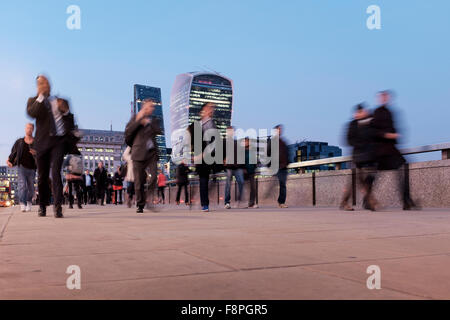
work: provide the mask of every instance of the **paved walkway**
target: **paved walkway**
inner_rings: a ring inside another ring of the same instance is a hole
[[[123,206],[109,206],[105,207],[89,206],[82,210],[65,210],[66,219],[38,218],[35,207],[31,213],[21,213],[18,208],[0,209],[0,299],[431,299],[450,299],[450,210],[439,209],[405,213],[399,210],[372,213],[365,211],[346,212],[325,208],[292,208],[281,210],[273,208],[253,210],[217,210],[208,214],[173,207],[139,216]],[[81,269],[81,290],[66,289],[66,270],[69,265],[78,265]],[[365,284],[369,275],[365,272],[369,265],[378,265],[381,269],[381,290],[369,290]]]

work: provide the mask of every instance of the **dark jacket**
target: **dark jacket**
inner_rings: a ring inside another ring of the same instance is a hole
[[[179,164],[176,170],[176,174],[177,184],[181,184],[180,185],[189,183],[188,182],[188,175],[190,171],[188,167],[184,164]]]
[[[387,133],[396,133],[393,117],[391,111],[385,106],[381,106],[374,111],[372,123],[375,137],[374,146],[379,169],[384,170],[396,169],[406,162],[405,160],[399,151],[396,147],[397,140],[391,139],[387,139],[383,136]]]
[[[104,167],[102,171],[101,172],[99,168],[96,168],[94,172],[94,176],[97,188],[106,188],[107,184],[107,178],[108,180],[107,172],[105,168]]]
[[[357,167],[364,165],[369,164],[375,161],[374,144],[374,130],[372,124],[373,117],[368,117],[364,119],[354,120],[349,123],[347,134],[347,141],[349,145],[353,147],[353,161]]]
[[[239,141],[235,139],[233,139],[233,158],[228,160],[227,155],[227,144],[226,139],[224,139],[223,148],[224,149],[223,154],[224,160],[226,160],[224,165],[225,169],[241,169],[245,167],[245,150],[243,146],[241,146],[241,141]],[[238,153],[242,153],[243,158],[241,160],[241,155]]]
[[[14,144],[12,148],[11,152],[8,158],[9,161],[15,166],[20,164],[21,162],[22,157],[26,142],[25,142],[24,138],[19,138]],[[27,168],[30,169],[37,169],[36,165],[35,161],[34,161],[31,168]],[[29,146],[30,149],[33,148],[33,144]],[[34,160],[34,155],[33,158]]]
[[[28,99],[27,106],[27,114],[32,118],[36,119],[36,131],[34,143],[34,147],[38,154],[52,147],[59,141],[56,137],[56,127],[50,103],[47,98],[40,102],[37,101],[37,96]],[[67,115],[63,115],[63,120],[65,124]]]
[[[288,150],[287,145],[282,137],[279,137],[279,169],[286,169],[289,164]],[[272,145],[270,140],[268,140],[268,156],[272,156],[272,149],[271,145]]]
[[[77,126],[75,125],[74,116],[72,113],[68,113],[68,115],[63,118],[66,133],[64,137],[64,154],[74,154],[79,155],[81,154],[78,149],[77,144],[80,140],[80,139],[81,138],[76,135]]]
[[[123,177],[117,172],[116,171],[113,177],[113,185],[116,186],[123,186]]]
[[[86,174],[84,174],[82,175],[83,183],[83,188],[84,188],[88,187],[86,185]],[[95,186],[94,185],[94,182],[93,177],[90,173],[89,175],[91,180],[91,187]]]
[[[196,122],[191,123],[187,129],[190,135],[191,141],[191,150],[194,156],[200,155],[194,147],[195,137],[194,133],[195,131],[195,126],[200,126],[202,122],[198,121],[194,121]],[[207,164],[202,158],[202,164],[196,164],[196,167],[201,170],[209,168],[213,170],[213,172],[220,172],[223,168],[223,158],[221,163]],[[201,153],[205,152],[206,147],[212,143],[216,140],[214,138],[209,141],[204,141],[202,136],[202,144]],[[210,123],[211,129],[218,130],[214,120],[212,118]],[[211,157],[215,157],[216,150],[214,149],[211,154]],[[203,126],[201,128],[203,135],[205,130]],[[221,141],[217,141],[217,145],[220,146]],[[219,134],[219,139],[222,139]]]
[[[254,174],[256,170],[257,164],[251,164],[250,161],[250,150],[251,149],[247,148],[245,150],[245,165],[246,173],[249,175]]]
[[[132,141],[133,141],[131,148],[131,159],[134,161],[144,161],[148,159],[156,153],[156,156],[158,153],[158,149],[156,140],[156,136],[162,134],[158,118],[152,117],[150,123],[144,127],[140,122],[141,121],[136,121],[136,116],[133,116],[126,126],[125,132],[125,136],[129,138],[133,137]],[[148,142],[150,138],[153,143],[154,148],[148,151]]]

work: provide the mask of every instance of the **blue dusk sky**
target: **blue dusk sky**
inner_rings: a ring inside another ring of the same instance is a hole
[[[50,76],[54,94],[69,97],[80,128],[105,129],[123,130],[129,118],[134,83],[161,87],[166,130],[170,133],[170,92],[177,73],[214,69],[234,80],[234,102],[233,125],[242,128],[270,128],[279,123],[285,124],[287,139],[291,142],[302,140],[326,141],[344,147],[343,132],[355,104],[366,101],[371,108],[376,106],[375,93],[383,88],[396,91],[395,109],[402,132],[404,146],[416,146],[450,141],[449,121],[450,117],[450,0],[425,1],[405,0],[351,0],[345,1],[325,0],[265,1],[239,0],[221,1],[203,0],[153,1],[149,0],[113,1],[18,0],[0,2],[0,95],[1,99],[0,164],[4,164],[13,142],[23,134],[23,128],[28,119],[25,112],[27,98],[35,94],[35,76],[41,72]],[[381,30],[369,30],[366,25],[368,5],[377,4],[381,10]],[[81,30],[69,30],[66,26],[68,5],[78,5],[81,10]]]

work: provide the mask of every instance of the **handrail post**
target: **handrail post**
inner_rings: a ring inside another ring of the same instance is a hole
[[[313,206],[316,206],[316,174],[313,170],[312,175],[312,202]]]

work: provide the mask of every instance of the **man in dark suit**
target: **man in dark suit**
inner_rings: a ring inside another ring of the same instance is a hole
[[[97,168],[95,169],[94,174],[97,198],[97,202],[99,202],[101,206],[104,206],[104,203],[105,193],[108,181],[108,176],[105,168],[104,167],[103,161],[100,161]]]
[[[50,95],[51,89],[48,79],[41,75],[37,77],[37,96],[28,99],[27,110],[28,115],[36,120],[36,134],[34,143],[34,147],[36,151],[36,156],[38,172],[38,187],[40,199],[39,203],[40,207],[39,212],[39,216],[46,216],[46,208],[50,203],[50,187],[48,183],[50,168],[52,173],[52,191],[54,199],[54,214],[56,218],[62,218],[63,187],[62,183],[61,174],[65,145],[65,136],[67,132],[65,125],[66,119],[69,114],[68,104],[61,103],[56,97]]]
[[[375,137],[374,145],[375,149],[377,166],[378,170],[397,170],[398,181],[400,190],[402,195],[403,206],[403,210],[420,209],[410,197],[409,182],[407,181],[409,177],[405,159],[396,147],[397,141],[400,136],[396,130],[392,113],[389,109],[389,105],[391,101],[391,92],[387,91],[378,92],[378,98],[381,105],[374,111],[372,125],[374,131]]]
[[[146,169],[148,169],[150,174],[150,178],[148,191],[152,201],[157,177],[157,169],[158,153],[156,140],[156,136],[162,133],[158,119],[151,116],[155,108],[155,102],[151,99],[146,99],[142,104],[142,108],[136,115],[132,117],[125,129],[125,136],[127,144],[131,146],[131,158],[133,162],[133,167],[135,179],[135,186],[137,206],[137,213],[141,214],[146,204],[145,184],[147,179]]]
[[[92,196],[93,190],[93,177],[89,172],[89,170],[86,170],[82,177],[83,181],[84,205],[85,204],[91,204],[93,201],[93,194]]]
[[[191,151],[193,151],[193,161],[196,166],[196,171],[199,176],[199,182],[201,209],[205,213],[209,212],[209,177],[211,172],[218,172],[223,165],[223,143],[213,118],[215,108],[215,104],[209,102],[202,105],[200,112],[201,121],[194,121],[187,129],[191,139]],[[208,136],[207,139],[203,137]]]

